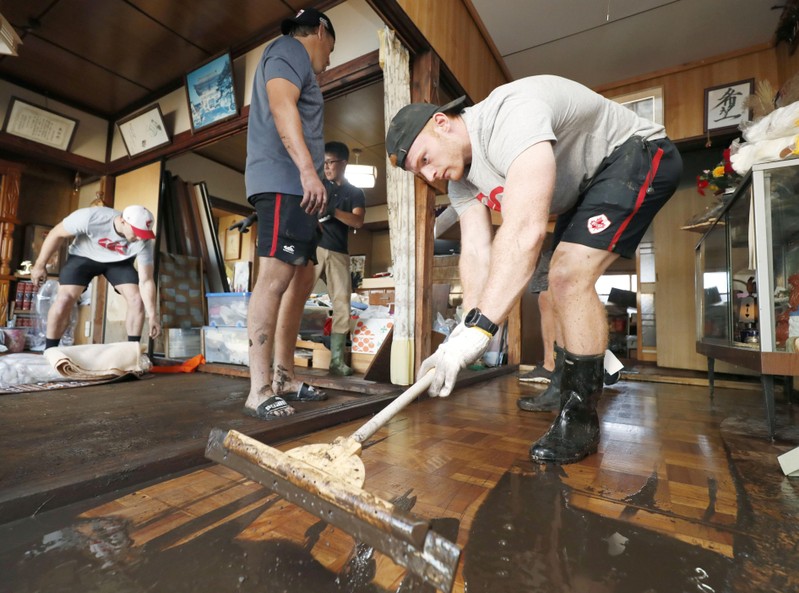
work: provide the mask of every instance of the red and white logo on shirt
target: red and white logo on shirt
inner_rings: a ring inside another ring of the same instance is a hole
[[[481,192],[474,197],[482,203],[482,204],[495,211],[501,212],[501,202],[504,191],[504,186],[497,186],[492,190],[488,196],[487,196]]]
[[[127,255],[127,243],[121,243],[107,238],[103,238],[98,240],[98,244],[102,247],[107,249],[111,251],[114,251],[122,255]]]
[[[600,214],[589,219],[587,223],[587,228],[590,234],[595,234],[600,233],[609,227],[611,223],[605,214]]]

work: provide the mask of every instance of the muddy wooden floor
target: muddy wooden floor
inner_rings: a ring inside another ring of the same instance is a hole
[[[515,398],[536,391],[508,376],[459,389],[450,398],[415,402],[368,441],[362,455],[366,469],[366,489],[387,500],[401,498],[413,505],[412,511],[452,536],[463,549],[454,592],[701,593],[799,591],[799,479],[783,477],[775,457],[799,444],[799,429],[791,407],[778,395],[778,440],[766,440],[762,395],[757,388],[717,388],[715,402],[710,403],[704,386],[622,381],[607,389],[602,404],[603,436],[599,454],[577,464],[552,469],[532,464],[526,456],[530,443],[545,431],[553,415],[518,412]],[[45,511],[0,526],[0,592],[193,592],[362,592],[429,591],[389,559],[225,467],[210,464],[100,497]],[[282,450],[306,443],[327,443],[360,427],[362,418],[279,444]]]

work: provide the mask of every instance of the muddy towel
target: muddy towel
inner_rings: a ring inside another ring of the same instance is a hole
[[[151,364],[147,356],[141,353],[140,344],[136,342],[122,342],[110,344],[91,344],[74,346],[50,348],[44,351],[44,356],[55,370],[64,377],[79,380],[104,379],[130,374],[141,375],[150,369]]]

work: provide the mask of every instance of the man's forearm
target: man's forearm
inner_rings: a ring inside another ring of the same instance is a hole
[[[147,315],[151,319],[155,317],[157,313],[156,304],[156,293],[155,284],[152,278],[141,282],[139,285],[142,301]]]
[[[461,252],[459,267],[460,276],[463,292],[463,307],[464,313],[477,306],[484,288],[488,279],[489,272],[488,268],[490,259],[484,255],[468,250]]]
[[[334,210],[334,217],[350,227],[356,229],[362,228],[364,220],[364,215],[362,214],[358,215],[353,213],[338,209]]]
[[[274,93],[269,93],[271,107],[276,129],[285,148],[301,175],[317,175],[313,160],[303,137],[301,117],[296,103],[289,97],[283,95],[278,91]]]
[[[484,314],[495,323],[499,324],[504,321],[527,285],[535,267],[544,235],[538,237],[537,233],[530,231],[529,236],[519,235],[509,225],[498,231],[493,244],[490,270],[485,279],[484,286],[478,302],[474,306],[479,307]]]

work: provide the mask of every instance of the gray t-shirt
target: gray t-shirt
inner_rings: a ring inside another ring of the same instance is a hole
[[[463,178],[449,183],[449,198],[459,215],[478,201],[495,210],[500,210],[506,176],[512,163],[523,151],[542,141],[552,141],[556,165],[556,181],[550,212],[556,215],[565,212],[575,204],[582,185],[594,176],[602,161],[634,134],[651,140],[666,136],[663,126],[642,118],[623,106],[605,98],[579,83],[556,76],[542,75],[526,78],[498,87],[483,101],[461,113],[472,144],[472,161]]]
[[[255,74],[248,122],[247,155],[245,174],[246,193],[248,197],[259,193],[274,192],[303,195],[299,171],[287,151],[277,131],[266,93],[266,84],[269,80],[277,78],[288,80],[300,90],[300,97],[297,105],[301,120],[304,139],[318,173],[322,178],[324,158],[323,116],[324,100],[311,64],[310,57],[303,44],[291,36],[283,36],[274,41],[264,50]]]
[[[66,231],[75,237],[68,248],[68,254],[84,257],[99,262],[109,263],[122,261],[135,257],[140,265],[154,264],[153,240],[138,241],[130,243],[114,229],[114,221],[117,216],[121,216],[121,212],[111,208],[103,207],[89,207],[77,210],[66,217],[62,222]]]

